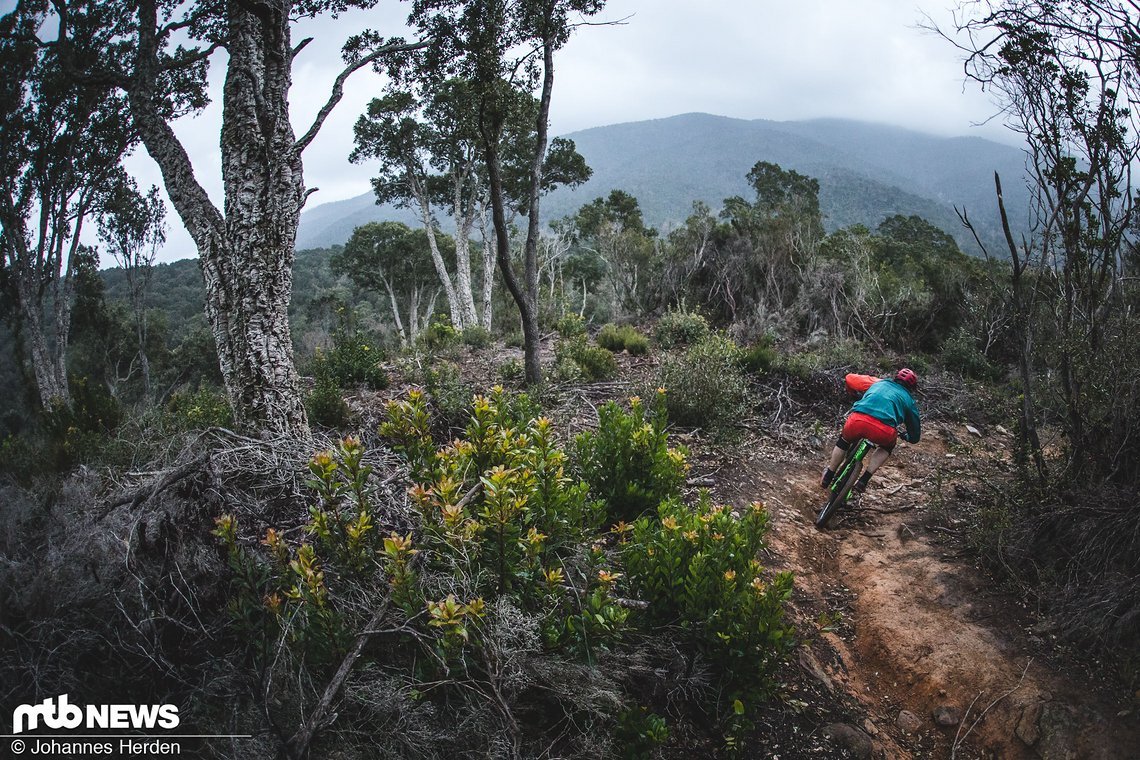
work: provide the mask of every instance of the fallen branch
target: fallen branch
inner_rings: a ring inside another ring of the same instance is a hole
[[[952,747],[950,756],[951,760],[955,760],[957,750],[961,744],[994,706],[1020,689],[1033,658],[1029,658],[1016,685],[999,696],[984,709],[975,719],[965,733],[961,735],[961,729],[965,725],[965,721],[974,705],[984,692],[980,692],[972,701],[958,727]]]
[[[120,506],[128,504],[132,510],[152,499],[164,490],[187,477],[200,471],[206,465],[210,458],[209,452],[205,452],[194,459],[175,468],[163,472],[162,477],[150,486],[140,488],[132,493],[123,495],[112,501],[104,511],[103,515]]]
[[[287,742],[286,749],[289,756],[295,760],[302,760],[307,754],[309,746],[316,733],[327,725],[325,718],[336,696],[345,682],[367,641],[377,628],[388,610],[388,598],[385,597],[364,629],[357,637],[353,647],[345,657],[334,676],[329,682],[317,705],[309,715],[298,732]],[[328,723],[335,719],[335,715]]]

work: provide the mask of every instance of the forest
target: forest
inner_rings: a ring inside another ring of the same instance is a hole
[[[820,179],[751,155],[746,194],[693,205],[684,223],[650,226],[637,196],[617,188],[546,224],[542,200],[557,187],[580,187],[593,171],[571,140],[549,134],[559,51],[604,22],[605,0],[421,0],[408,4],[408,39],[346,29],[342,70],[312,123],[293,125],[288,111],[292,70],[309,41],[292,37],[296,22],[374,6],[376,0],[217,2],[32,0],[0,17],[0,316],[0,720],[63,695],[79,705],[176,705],[184,754],[222,758],[597,757],[1130,757],[1140,735],[1140,359],[1131,330],[1140,324],[1140,219],[1131,175],[1140,151],[1140,13],[1126,0],[963,2],[941,38],[1025,145],[1030,228],[1009,220],[1010,177],[993,174],[989,208],[957,207],[957,226],[887,211],[876,225],[830,223],[820,209]],[[389,84],[356,119],[350,161],[370,167],[376,200],[409,210],[418,223],[367,222],[342,246],[296,250],[298,220],[310,194],[302,160],[356,71],[383,72]],[[818,530],[819,474],[850,405],[846,373],[891,377],[902,366],[918,373],[923,440],[900,448],[842,519]],[[172,125],[201,113],[213,96],[223,103],[218,155],[225,203],[212,199]],[[187,227],[198,258],[155,263],[172,223]],[[143,188],[122,163],[136,149],[158,165],[164,187]],[[225,87],[210,90],[210,67],[221,67]]]

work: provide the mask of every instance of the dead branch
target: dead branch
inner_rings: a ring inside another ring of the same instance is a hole
[[[210,460],[210,452],[204,452],[192,460],[172,469],[161,472],[162,477],[149,486],[140,488],[132,493],[123,495],[108,504],[99,517],[103,517],[115,508],[128,504],[132,510],[149,501],[166,489],[189,476],[201,471]]]
[[[957,730],[951,751],[951,760],[955,759],[957,750],[969,735],[991,709],[1000,702],[1008,697],[1021,688],[1026,676],[1029,667],[1032,662],[1032,658],[1028,658],[1017,684],[999,696],[986,707],[975,719],[965,733],[961,735],[961,730],[969,713],[977,699],[981,697],[984,692],[980,692],[971,703]]]
[[[368,640],[381,623],[388,610],[388,596],[384,596],[369,622],[357,637],[353,647],[345,657],[335,674],[327,685],[318,703],[306,719],[301,728],[287,743],[286,749],[290,757],[299,760],[306,757],[310,743],[318,731],[335,720],[335,714],[326,722],[325,717]]]

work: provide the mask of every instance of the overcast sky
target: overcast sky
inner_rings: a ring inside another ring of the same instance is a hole
[[[959,54],[948,42],[916,27],[926,14],[945,24],[952,0],[671,0],[610,0],[599,19],[625,20],[621,25],[581,28],[557,57],[551,119],[553,135],[586,128],[697,111],[747,119],[795,120],[822,117],[841,117],[898,125],[938,135],[974,135],[1007,141],[1012,139],[995,123],[976,127],[994,114],[993,104],[974,86],[964,86]],[[310,23],[294,32],[295,41],[308,35],[316,38],[296,61],[291,101],[296,133],[305,132],[341,66],[339,48],[346,36],[366,26],[388,35],[402,34],[407,3],[383,0],[376,9]],[[361,70],[349,82],[344,99],[305,155],[306,182],[321,190],[309,199],[310,207],[368,192],[371,167],[349,164],[353,122],[383,86],[383,77]],[[198,178],[221,204],[221,185],[217,143],[220,108],[217,102],[198,117],[183,120],[176,128],[194,159]],[[193,247],[172,211],[171,230],[163,261],[194,255]],[[159,182],[157,170],[142,149],[129,163],[143,185]],[[217,86],[223,73],[224,59],[217,55],[211,77]]]

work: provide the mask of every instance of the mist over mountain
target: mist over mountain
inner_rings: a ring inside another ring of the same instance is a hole
[[[987,246],[996,245],[1000,230],[994,195],[994,172],[1000,174],[1014,228],[1024,227],[1028,197],[1024,183],[1024,155],[1019,149],[976,137],[942,138],[891,126],[836,119],[784,122],[736,119],[692,112],[668,118],[598,127],[568,134],[594,171],[590,181],[575,189],[559,188],[542,201],[543,218],[548,221],[574,213],[580,206],[617,188],[638,197],[647,223],[665,231],[684,222],[695,201],[703,201],[717,211],[730,195],[754,196],[744,177],[756,161],[768,161],[820,180],[820,201],[828,231],[858,223],[873,228],[891,214],[918,214],[953,235],[966,250],[978,251],[970,233],[963,228],[953,208],[966,209]],[[297,244],[300,249],[322,247],[345,242],[354,228],[371,220],[399,220],[414,226],[419,221],[410,210],[375,205],[372,193],[314,207],[302,215]]]

